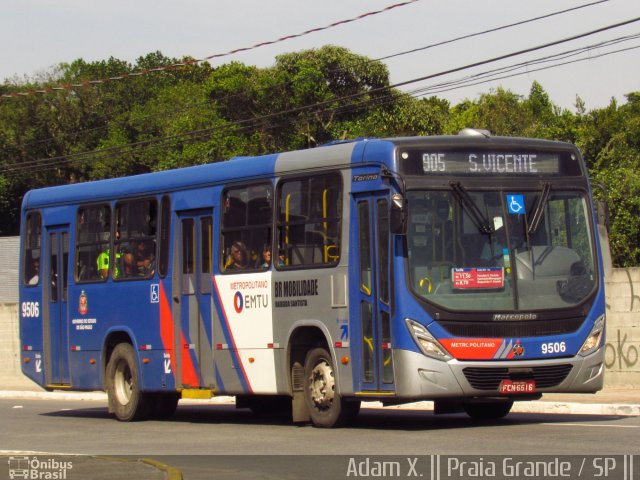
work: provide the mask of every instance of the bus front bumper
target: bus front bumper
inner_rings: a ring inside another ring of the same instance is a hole
[[[497,361],[467,361],[451,360],[446,362],[433,359],[420,353],[404,350],[394,350],[394,359],[396,378],[396,399],[409,401],[445,398],[462,398],[508,396],[517,401],[519,393],[511,394],[502,393],[504,382],[526,382],[535,388],[534,392],[526,391],[527,394],[557,393],[594,393],[602,389],[604,374],[604,347],[602,347],[587,357],[580,356],[539,360]],[[527,395],[521,395],[523,400]]]

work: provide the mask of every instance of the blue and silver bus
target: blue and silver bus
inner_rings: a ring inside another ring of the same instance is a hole
[[[578,149],[571,144],[533,139],[494,137],[480,130],[461,135],[342,141],[313,149],[250,157],[162,172],[33,190],[24,195],[21,217],[20,330],[23,373],[45,389],[106,390],[110,412],[121,421],[172,416],[180,398],[234,395],[238,406],[256,409],[291,407],[293,420],[327,428],[344,424],[356,417],[362,401],[380,401],[384,406],[432,399],[435,413],[466,411],[473,418],[501,418],[509,412],[514,401],[539,399],[546,392],[595,392],[603,387],[605,307],[601,238],[585,164]]]

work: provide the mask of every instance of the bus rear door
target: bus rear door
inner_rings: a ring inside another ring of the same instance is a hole
[[[178,235],[179,297],[180,334],[176,336],[180,353],[179,361],[181,365],[181,382],[183,386],[191,388],[214,386],[215,382],[213,361],[212,338],[212,279],[213,215],[210,209],[200,211],[179,213],[180,228],[176,230]]]
[[[352,313],[350,330],[352,334],[351,342],[354,355],[358,355],[359,372],[354,372],[357,390],[363,394],[378,392],[388,394],[395,391],[390,324],[390,280],[389,257],[390,248],[389,215],[389,203],[387,192],[354,196],[357,215],[357,231],[351,247],[357,258],[358,282],[359,287],[351,302]]]
[[[46,246],[44,258],[46,264],[40,267],[43,274],[42,282],[44,298],[46,309],[44,315],[44,338],[46,374],[47,384],[57,386],[70,384],[69,361],[69,330],[67,297],[68,287],[69,241],[69,226],[54,226],[46,228]]]

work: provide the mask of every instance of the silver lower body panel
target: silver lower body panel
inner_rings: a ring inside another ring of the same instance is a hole
[[[464,368],[473,368],[477,372],[483,369],[488,369],[487,374],[491,376],[489,369],[514,369],[513,372],[542,367],[551,367],[562,364],[570,372],[556,385],[536,389],[536,393],[594,393],[603,388],[604,368],[604,347],[600,349],[587,357],[558,358],[550,359],[507,361],[466,361],[452,360],[445,362],[432,359],[420,353],[403,350],[394,350],[394,361],[396,377],[396,399],[409,401],[445,398],[484,397],[501,395],[498,389],[474,388],[464,373]],[[513,394],[511,398],[518,400],[518,394]]]

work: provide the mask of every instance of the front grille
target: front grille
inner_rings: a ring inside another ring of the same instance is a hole
[[[547,388],[556,386],[563,382],[572,369],[572,365],[566,364],[561,365],[556,365],[519,368],[488,367],[490,368],[478,367],[468,367],[463,369],[463,373],[473,388],[480,390],[498,390],[500,383],[504,380],[528,380],[533,379],[536,383],[536,389],[541,388]]]
[[[438,323],[451,335],[459,337],[472,338],[486,338],[493,337],[497,338],[514,337],[536,337],[572,333],[578,330],[584,321],[584,317],[574,317],[562,319],[531,321],[481,321],[477,322],[449,321],[439,321]]]

